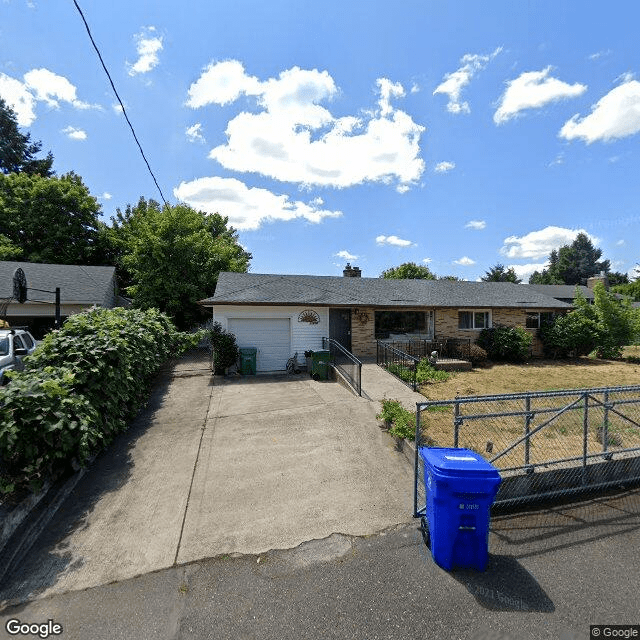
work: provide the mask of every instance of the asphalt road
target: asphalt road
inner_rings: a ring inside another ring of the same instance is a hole
[[[0,611],[0,637],[10,637],[5,626],[10,618],[34,624],[52,620],[64,628],[60,638],[84,640],[216,638],[278,639],[325,638],[383,639],[428,638],[492,640],[553,638],[567,640],[590,639],[589,624],[640,624],[640,489],[593,500],[493,518],[490,539],[490,560],[487,572],[443,571],[432,560],[413,521],[372,536],[356,537],[334,534],[322,540],[304,543],[295,549],[272,551],[257,555],[226,555],[172,567],[110,584],[32,601]]]

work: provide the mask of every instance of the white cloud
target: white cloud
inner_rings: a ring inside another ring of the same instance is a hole
[[[513,268],[518,278],[522,280],[525,283],[527,283],[530,276],[536,271],[541,271],[549,266],[547,261],[542,263],[514,264],[507,265],[507,269]]]
[[[410,92],[412,94],[418,93],[421,89],[419,85],[415,82],[413,82],[411,87]]]
[[[425,258],[421,261],[425,264],[430,264],[432,262],[432,258]]]
[[[625,240],[623,239],[621,239],[616,242],[616,246],[624,246],[625,244]]]
[[[486,221],[482,220],[472,220],[465,224],[465,228],[468,228],[477,230],[481,230],[485,228],[486,228]]]
[[[568,140],[581,139],[588,144],[597,141],[609,141],[630,136],[640,132],[640,81],[630,80],[612,90],[604,96],[593,106],[590,114],[584,117],[577,114],[564,124],[558,136]]]
[[[34,110],[35,103],[35,99],[32,94],[22,82],[5,74],[0,72],[0,95],[10,107],[14,110],[18,124],[23,127],[30,126],[36,117]]]
[[[602,50],[588,56],[588,59],[593,60],[597,60],[603,57],[606,57],[612,54],[612,51],[609,49],[605,50]]]
[[[45,102],[49,107],[58,108],[60,100],[68,103],[78,109],[84,109],[95,108],[96,105],[91,105],[77,99],[77,89],[68,79],[44,68],[30,70],[24,76],[25,86],[34,93],[37,100]]]
[[[437,173],[445,173],[454,169],[456,165],[454,162],[446,161],[438,162],[433,170]]]
[[[69,126],[62,130],[62,133],[66,134],[70,139],[77,140],[87,140],[87,135],[85,131],[71,126]]]
[[[358,259],[359,257],[358,255],[354,255],[345,250],[342,250],[333,255],[337,257],[343,258],[345,260],[350,261]]]
[[[263,188],[252,188],[235,178],[205,177],[182,183],[172,191],[176,198],[200,210],[210,213],[216,212],[228,217],[231,225],[240,230],[258,229],[264,222],[281,220],[288,221],[298,218],[302,218],[314,223],[320,223],[324,218],[341,216],[343,212],[321,209],[322,199],[316,199],[308,203],[297,201],[291,201],[287,195],[278,195]]]
[[[109,193],[108,192],[104,192],[101,197],[101,199],[106,200],[111,200],[113,196]]]
[[[305,70],[295,67],[281,72],[278,77],[262,81],[246,74],[242,64],[234,59],[210,64],[189,89],[186,105],[196,108],[211,104],[223,105],[231,103],[243,96],[255,96],[259,112],[242,111],[228,123],[226,131],[227,143],[213,148],[209,155],[227,169],[245,172],[255,172],[277,180],[312,185],[326,185],[340,188],[368,182],[396,183],[402,193],[420,177],[424,169],[424,162],[419,156],[419,140],[424,127],[415,123],[409,115],[393,107],[391,100],[405,95],[403,86],[384,78],[377,79],[378,109],[357,116],[334,117],[321,103],[333,100],[340,92],[327,71]]]
[[[195,124],[187,128],[185,134],[186,132],[187,139],[191,142],[205,143],[206,141],[203,135],[202,130],[202,123],[195,123]]]
[[[543,229],[531,232],[521,237],[513,236],[505,238],[503,246],[500,250],[501,255],[511,258],[540,258],[547,257],[552,250],[571,243],[579,233],[585,233],[596,246],[600,240],[592,236],[582,229],[571,229],[553,226],[548,226]]]
[[[522,111],[529,109],[540,108],[549,103],[576,97],[583,94],[587,90],[587,86],[579,83],[570,85],[549,75],[552,67],[548,67],[542,70],[522,73],[518,78],[507,82],[507,87],[500,99],[498,108],[493,117],[495,124],[502,124],[520,115]]]
[[[402,239],[394,235],[388,236],[381,235],[375,238],[378,245],[388,245],[402,247],[416,246],[412,241],[408,240]]]
[[[66,78],[43,68],[31,70],[25,74],[22,81],[0,72],[0,95],[15,112],[18,124],[22,126],[30,126],[36,118],[35,107],[37,101],[45,102],[50,108],[59,108],[60,101],[65,102],[77,109],[101,108],[97,105],[92,105],[78,99],[76,87]]]
[[[462,66],[454,72],[445,75],[443,81],[434,91],[432,95],[441,94],[447,95],[449,99],[447,106],[447,110],[451,113],[457,114],[470,112],[469,104],[465,101],[461,101],[461,94],[463,89],[468,85],[475,74],[486,67],[492,59],[502,51],[502,47],[498,47],[494,52],[488,55],[470,54],[464,55],[460,61]]]
[[[163,48],[163,37],[156,35],[156,27],[146,27],[139,33],[135,35],[136,45],[136,50],[139,57],[135,63],[131,64],[127,63],[128,71],[130,76],[147,73],[159,64],[159,53]]]
[[[470,266],[476,264],[476,262],[470,258],[466,256],[464,256],[458,260],[454,260],[454,263],[458,265],[466,266]]]

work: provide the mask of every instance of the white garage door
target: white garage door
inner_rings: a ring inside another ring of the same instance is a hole
[[[255,318],[233,319],[229,318],[228,323],[228,330],[236,336],[236,340],[239,347],[257,347],[257,360],[256,365],[257,371],[272,371],[285,369],[287,360],[291,355],[290,334],[290,318]]]

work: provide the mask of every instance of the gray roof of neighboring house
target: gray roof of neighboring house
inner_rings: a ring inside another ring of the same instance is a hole
[[[207,307],[219,304],[294,305],[408,307],[460,307],[473,308],[502,307],[539,309],[544,308],[565,309],[571,306],[526,286],[510,283],[437,280],[400,280],[376,278],[353,278],[349,277],[263,274],[222,272],[219,277],[214,296],[199,302]]]
[[[573,300],[575,297],[576,286],[587,300],[594,300],[594,291],[583,285],[552,285],[530,284],[524,286],[528,286],[539,292],[557,299],[569,299]]]
[[[115,305],[115,266],[88,266],[0,261],[0,298],[10,298],[13,293],[13,274],[19,266],[24,272],[27,280],[28,294],[27,304],[31,301],[55,302],[55,287],[60,287],[62,304],[98,305],[109,308]],[[35,289],[50,291],[54,293],[46,293]]]

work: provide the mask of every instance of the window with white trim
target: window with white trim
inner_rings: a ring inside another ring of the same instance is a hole
[[[540,328],[544,324],[553,321],[554,316],[553,312],[526,312],[526,320],[525,324],[526,328]]]
[[[491,327],[491,312],[482,310],[472,310],[468,311],[458,311],[458,328],[462,330],[479,330]]]

